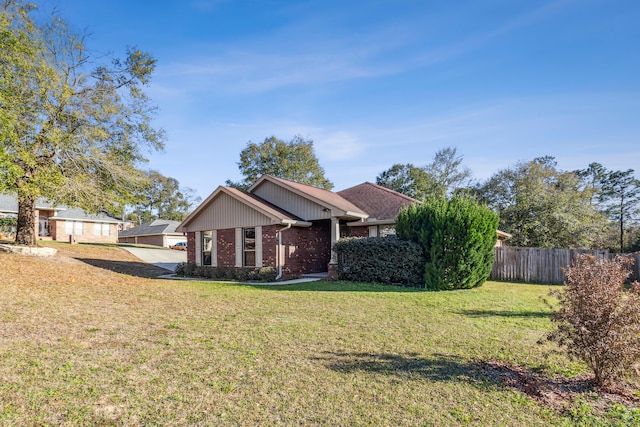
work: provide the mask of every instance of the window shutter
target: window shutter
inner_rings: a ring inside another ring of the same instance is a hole
[[[195,233],[195,249],[196,261],[196,265],[202,265],[202,232],[198,231],[196,232]]]
[[[216,267],[218,266],[217,261],[217,230],[212,230],[212,234],[211,253],[211,263],[212,267]]]
[[[255,267],[263,267],[262,248],[262,227],[258,226],[255,229]]]
[[[236,263],[235,267],[242,267],[243,263],[243,243],[242,228],[236,228],[235,231],[235,245]]]

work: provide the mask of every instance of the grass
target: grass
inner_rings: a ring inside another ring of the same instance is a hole
[[[550,327],[549,312],[539,297],[548,294],[547,286],[488,282],[479,289],[438,293],[422,292],[388,286],[327,282],[281,286],[246,286],[224,283],[162,280],[135,276],[138,261],[119,247],[46,243],[61,250],[55,258],[41,259],[0,253],[0,410],[0,425],[435,425],[567,425],[611,422],[629,426],[638,421],[634,408],[613,404],[605,415],[594,414],[593,399],[586,393],[565,411],[553,409],[502,383],[484,369],[485,363],[496,362],[547,375],[580,376],[585,369],[560,355],[548,354],[552,347],[536,343]]]

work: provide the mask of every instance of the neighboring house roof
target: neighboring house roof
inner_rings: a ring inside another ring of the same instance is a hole
[[[498,238],[503,240],[507,240],[511,238],[512,236],[511,234],[498,230],[497,229]]]
[[[18,213],[18,198],[14,195],[4,194],[0,194],[0,212],[5,213]],[[62,206],[55,207],[49,202],[43,198],[37,198],[36,203],[36,209],[49,209],[67,209]]]
[[[367,213],[369,217],[365,222],[367,223],[396,221],[395,219],[402,208],[411,204],[420,202],[417,200],[395,191],[366,181],[365,183],[340,191],[337,194],[356,205],[363,211]]]
[[[69,208],[60,212],[56,215],[48,219],[51,220],[69,220],[89,222],[112,223],[120,223],[123,221],[121,219],[115,218],[104,213],[92,214],[88,214],[83,210],[79,208]]]
[[[225,194],[242,203],[249,206],[253,209],[270,218],[273,223],[288,224],[299,226],[307,227],[312,224],[304,221],[256,196],[235,188],[223,186],[219,186],[207,199],[178,226],[177,230],[184,231],[188,224],[204,210],[214,202],[221,194]]]
[[[176,231],[181,222],[178,221],[158,219],[127,230],[121,231],[118,233],[118,237],[134,237],[158,235],[181,235],[184,233]]]
[[[55,206],[43,197],[36,200],[36,209],[41,210],[52,210],[58,213],[54,216],[48,218],[51,220],[70,220],[90,222],[113,223],[122,223],[120,219],[112,217],[104,213],[90,214],[79,208],[72,208],[62,205]],[[18,214],[18,199],[15,195],[5,194],[0,194],[0,213]]]
[[[250,194],[266,181],[268,181],[285,188],[299,195],[315,202],[330,209],[341,212],[345,216],[353,216],[359,218],[367,218],[369,215],[354,204],[337,193],[311,186],[268,175],[263,175],[249,190]]]

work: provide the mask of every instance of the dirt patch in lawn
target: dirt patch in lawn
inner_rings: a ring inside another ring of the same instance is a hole
[[[633,393],[634,388],[628,384],[620,383],[605,389],[598,388],[592,375],[584,374],[572,378],[564,377],[549,377],[518,366],[511,366],[503,362],[494,360],[487,362],[480,362],[479,364],[483,371],[496,383],[513,390],[524,394],[544,405],[560,412],[564,412],[570,409],[576,400],[588,401],[591,407],[602,413],[606,412],[607,408],[614,404],[620,404],[629,407],[638,407],[640,403],[640,398]]]

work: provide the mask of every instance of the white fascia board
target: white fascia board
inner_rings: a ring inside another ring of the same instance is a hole
[[[284,219],[279,223],[287,225],[290,224],[293,226],[302,227],[308,227],[313,226],[311,222],[304,221],[290,220]]]

